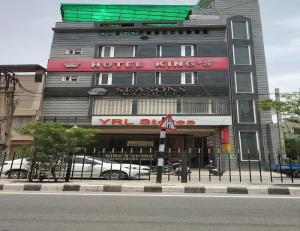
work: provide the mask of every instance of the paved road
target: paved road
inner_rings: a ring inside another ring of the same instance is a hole
[[[60,195],[38,194],[4,194],[0,193],[0,231],[58,231],[62,230],[83,231],[93,230],[116,231],[158,231],[212,230],[229,231],[254,230],[281,230],[298,231],[300,226],[300,199],[276,198],[207,197],[183,196],[159,196],[127,195],[98,195],[66,194]]]

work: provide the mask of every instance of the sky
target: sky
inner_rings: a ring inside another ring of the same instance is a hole
[[[136,3],[141,4],[141,0],[62,0],[0,0],[0,64],[39,64],[46,67],[47,61],[50,51],[53,33],[51,29],[57,21],[61,21],[60,10],[59,11],[60,3],[85,3],[134,4]],[[288,92],[300,90],[300,0],[259,0],[260,4],[266,55],[268,74],[269,78],[270,92],[273,93],[275,88],[280,88],[280,92]],[[162,2],[161,0],[143,0],[142,4],[196,4],[198,0],[166,0]]]

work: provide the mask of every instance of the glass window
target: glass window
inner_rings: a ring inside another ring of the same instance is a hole
[[[112,73],[100,73],[99,76],[99,85],[111,85],[112,81]]]
[[[233,21],[232,24],[232,37],[235,39],[249,39],[248,24],[246,21]]]
[[[114,51],[114,57],[135,57],[135,46],[128,46],[124,45],[122,46],[115,46]]]
[[[228,98],[224,97],[220,98],[212,97],[211,100],[211,113],[214,114],[228,114],[229,112],[229,102]]]
[[[135,46],[131,45],[119,45],[117,46],[105,46],[101,47],[101,57],[135,57]]]
[[[181,48],[181,56],[187,57],[191,57],[194,56],[194,46],[192,45],[182,45]]]
[[[159,73],[159,84],[181,84],[181,73],[179,72],[162,72],[164,73]]]
[[[252,73],[248,72],[237,72],[235,73],[236,87],[236,92],[239,93],[252,93],[253,91]]]
[[[102,47],[101,48],[101,57],[105,57],[110,58],[108,57],[113,57],[114,47],[110,46],[104,46]]]
[[[158,46],[158,56],[161,57],[180,57],[181,55],[181,46],[176,44],[177,45],[162,45]]]
[[[100,73],[98,77],[99,79],[99,85],[133,85],[134,83],[134,73],[114,72],[116,73]]]
[[[238,100],[238,122],[241,123],[255,123],[255,115],[253,101],[249,100]]]
[[[78,55],[82,54],[82,49],[80,48],[76,48],[74,49],[68,49],[66,50],[66,54],[71,55],[76,54],[74,55]]]
[[[64,76],[62,79],[62,81],[69,82],[78,82],[79,81],[79,77],[77,76]]]
[[[139,98],[137,104],[137,112],[139,115],[142,114],[154,114],[161,115],[172,114],[176,114],[177,110],[177,99],[175,98],[150,98]]]
[[[101,84],[108,84],[109,74],[102,74],[102,77]]]
[[[132,99],[120,98],[103,98],[101,99],[95,99],[94,101],[93,114],[96,115],[131,115],[132,113]]]
[[[250,51],[250,47],[248,46],[240,46],[236,45],[233,47],[234,51],[234,64],[237,65],[251,65]]]
[[[133,85],[134,83],[134,74],[132,73],[113,73],[112,78],[112,85]]]
[[[193,72],[182,72],[182,75],[181,84],[194,84],[195,82],[195,73]]]
[[[249,160],[247,159],[253,160],[257,160],[259,159],[258,144],[257,139],[257,135],[256,131],[241,131],[239,132],[240,138],[240,147],[242,160]]]

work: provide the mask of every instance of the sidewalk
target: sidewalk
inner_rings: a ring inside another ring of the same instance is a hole
[[[136,181],[114,181],[94,180],[88,181],[74,180],[68,183],[64,182],[56,183],[46,181],[42,183],[39,182],[29,183],[25,181],[7,180],[0,180],[0,192],[15,192],[26,191],[50,193],[61,192],[103,193],[169,193],[180,194],[184,193],[197,194],[212,194],[219,195],[238,194],[261,195],[281,195],[300,196],[300,184],[266,184],[260,183],[260,184],[217,182],[202,182],[198,183],[192,182],[187,183],[173,182],[169,182],[167,181],[160,184],[146,180]]]

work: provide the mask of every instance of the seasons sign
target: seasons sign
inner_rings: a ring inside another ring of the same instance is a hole
[[[124,87],[120,88],[116,88],[116,93],[122,96],[154,96],[173,95],[182,95],[186,92],[186,88],[184,87]]]
[[[76,71],[80,72],[87,71],[157,71],[180,70],[182,71],[187,70],[226,70],[229,68],[228,57],[184,57],[182,58],[116,58],[86,59],[49,59],[47,69],[48,72],[55,71]]]

